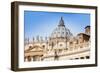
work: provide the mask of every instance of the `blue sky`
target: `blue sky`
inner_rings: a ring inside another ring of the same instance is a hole
[[[45,37],[50,35],[55,28],[56,28],[59,23],[61,17],[63,17],[63,18],[66,28],[70,29],[70,31],[71,31],[73,35],[75,35],[81,32],[84,32],[84,27],[88,25],[90,25],[90,14],[76,13],[69,13],[53,12],[47,12],[31,11],[24,11],[24,28],[25,26],[24,30],[25,38],[29,38],[32,39],[32,37],[41,36]]]

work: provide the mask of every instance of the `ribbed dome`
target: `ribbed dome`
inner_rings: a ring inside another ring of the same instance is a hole
[[[58,26],[54,29],[51,35],[51,38],[62,37],[69,38],[73,35],[72,34],[69,29],[65,27],[63,18],[61,16],[61,19]]]

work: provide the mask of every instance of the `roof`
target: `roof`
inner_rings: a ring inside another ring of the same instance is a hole
[[[63,38],[68,38],[72,36],[72,34],[69,29],[65,27],[63,18],[61,16],[61,20],[59,21],[59,25],[54,29],[51,35],[51,38],[56,38],[56,37],[60,38],[65,37]]]
[[[65,28],[63,17],[61,17],[60,21],[58,26],[64,26]]]
[[[85,33],[80,33],[78,34],[76,34],[78,35],[76,36],[83,35],[90,36]]]
[[[85,28],[90,28],[90,27],[89,25],[84,28],[87,29]]]

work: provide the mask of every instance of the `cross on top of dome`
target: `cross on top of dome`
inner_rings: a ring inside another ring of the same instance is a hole
[[[63,18],[62,16],[59,22],[59,25],[57,26],[64,26],[65,27]]]

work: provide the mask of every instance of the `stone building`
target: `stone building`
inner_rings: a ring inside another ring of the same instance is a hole
[[[69,29],[67,28],[66,27],[63,19],[61,16],[61,18],[57,27],[56,27],[48,38],[46,36],[44,40],[43,38],[38,36],[35,39],[34,37],[32,42],[30,42],[28,38],[25,42],[24,60],[25,62],[29,61],[27,62],[38,61],[46,61],[61,60],[66,60],[81,59],[89,59],[90,57],[90,26],[86,26],[85,28],[85,32],[81,32],[76,35],[78,36],[73,36],[73,35]]]

